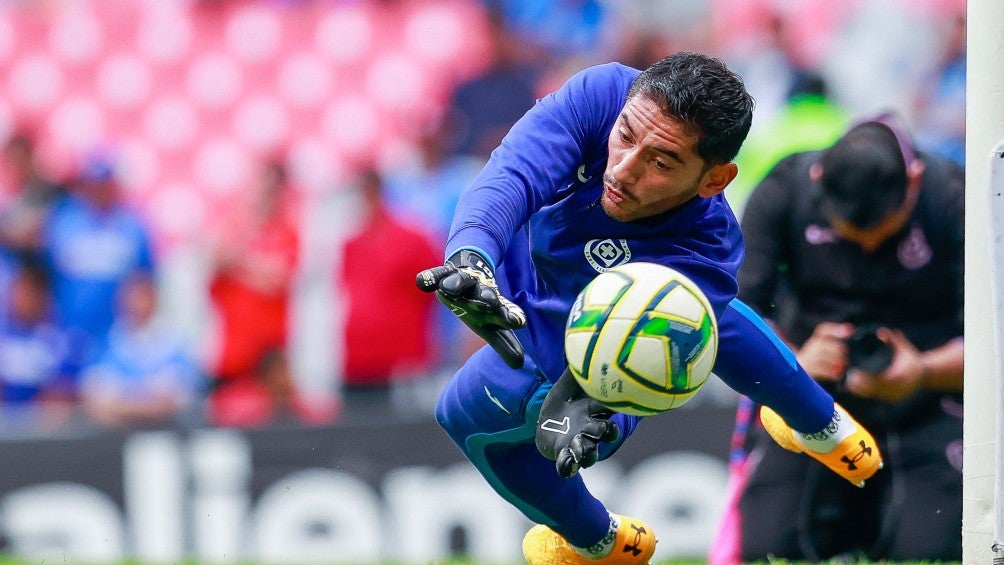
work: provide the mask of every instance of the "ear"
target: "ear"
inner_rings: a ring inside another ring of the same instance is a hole
[[[809,173],[811,179],[815,182],[820,182],[823,172],[822,166],[818,163],[813,163],[810,167]]]
[[[907,166],[907,176],[909,182],[918,182],[922,176],[925,169],[925,164],[919,159],[915,159]]]
[[[714,165],[703,175],[700,187],[698,191],[698,195],[703,198],[710,198],[723,192],[726,187],[734,180],[738,173],[738,166],[733,162]]]

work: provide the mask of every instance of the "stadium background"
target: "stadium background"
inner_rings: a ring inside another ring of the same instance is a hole
[[[292,350],[296,381],[313,399],[339,396],[339,289],[329,273],[354,217],[353,174],[371,165],[389,173],[414,163],[422,135],[448,113],[455,88],[491,68],[488,7],[478,1],[52,1],[7,2],[0,6],[0,128],[5,137],[27,123],[38,135],[43,165],[57,179],[74,176],[86,154],[98,149],[116,153],[128,199],[146,216],[156,239],[166,310],[200,348],[211,350],[214,330],[205,290],[207,279],[205,238],[250,183],[261,156],[283,152],[305,205],[304,257],[295,298]],[[97,430],[45,431],[14,425],[4,427],[4,452],[10,462],[0,480],[0,533],[8,553],[50,558],[179,560],[187,556],[224,563],[258,558],[282,561],[409,559],[427,563],[461,548],[484,560],[514,560],[525,523],[486,491],[432,423],[428,408],[441,380],[453,369],[448,362],[398,397],[396,412],[360,411],[323,427],[252,430],[212,429],[195,422],[177,429],[114,434]],[[953,22],[965,11],[964,1],[911,0],[853,1],[637,0],[628,2],[502,2],[507,31],[528,47],[539,73],[538,94],[585,65],[637,57],[644,49],[696,49],[720,55],[742,73],[758,102],[755,135],[786,107],[787,76],[793,68],[812,70],[825,79],[832,98],[850,117],[893,108],[920,134],[947,129],[916,103],[936,89],[935,79]],[[713,385],[679,413],[657,419],[619,460],[589,475],[602,490],[621,474],[635,489],[613,505],[651,504],[641,510],[661,533],[660,556],[703,556],[720,509],[732,412],[731,393]],[[402,216],[434,229],[441,218],[428,216],[428,204],[400,194],[391,203]],[[660,496],[646,493],[657,482]]]

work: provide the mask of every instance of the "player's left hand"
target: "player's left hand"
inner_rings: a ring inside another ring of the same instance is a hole
[[[593,465],[598,459],[600,442],[615,442],[621,435],[617,425],[609,419],[615,413],[598,401],[588,396],[576,382],[573,376],[567,368],[544,399],[537,424],[535,439],[538,450],[547,458],[555,461],[558,474],[565,478],[573,477],[580,469]]]

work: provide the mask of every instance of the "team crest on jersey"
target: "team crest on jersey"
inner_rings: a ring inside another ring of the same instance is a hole
[[[622,239],[595,239],[590,241],[585,245],[584,252],[585,256],[590,265],[598,272],[602,273],[618,265],[628,262],[631,258],[632,254],[626,240]]]
[[[915,270],[927,265],[931,260],[933,256],[933,251],[926,239],[923,230],[917,226],[913,226],[908,236],[902,240],[897,250],[898,259],[905,268]]]

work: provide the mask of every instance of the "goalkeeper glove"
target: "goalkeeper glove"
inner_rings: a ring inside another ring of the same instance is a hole
[[[620,436],[619,427],[609,418],[615,413],[598,401],[588,396],[577,383],[567,368],[544,399],[537,424],[535,440],[538,451],[547,458],[555,461],[558,474],[565,478],[573,477],[580,469],[593,465],[598,459],[599,442],[616,442]]]
[[[526,317],[521,308],[501,295],[495,281],[494,274],[487,260],[479,254],[470,250],[461,250],[450,257],[444,265],[421,271],[416,278],[417,286],[424,292],[436,292],[436,296],[472,330],[489,344],[511,368],[518,369],[524,365],[524,351],[513,330],[526,326]]]

